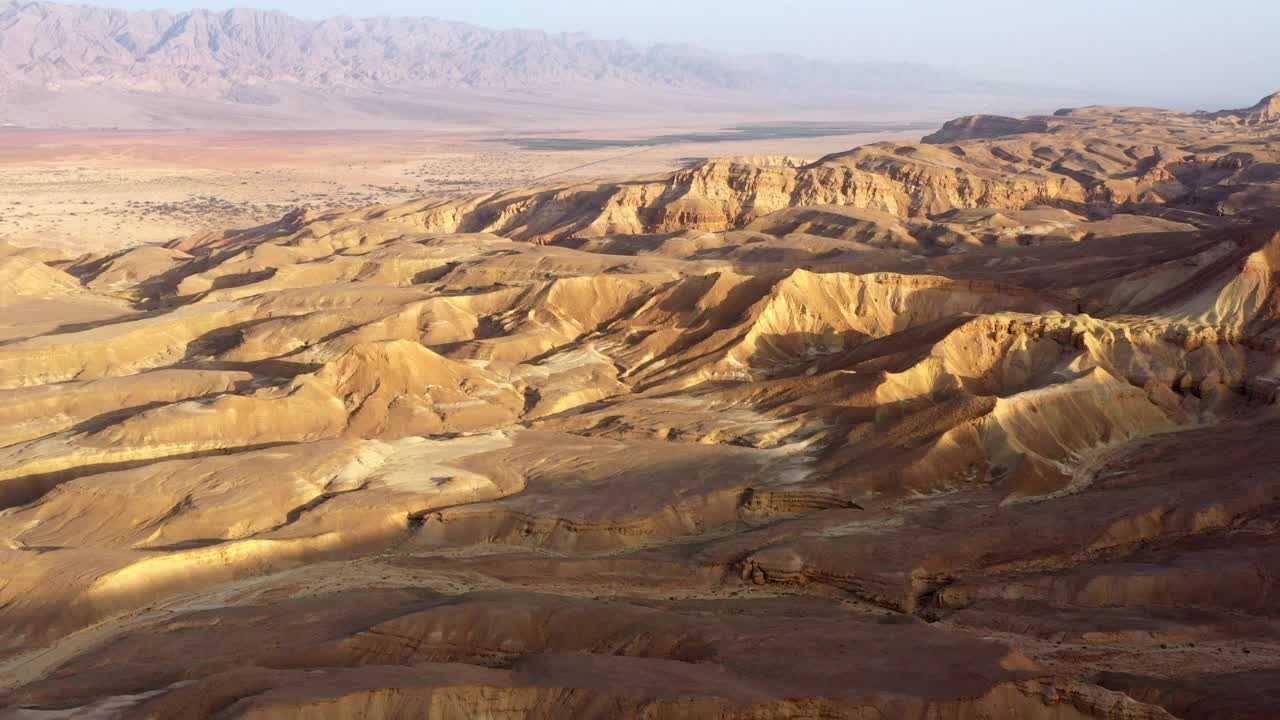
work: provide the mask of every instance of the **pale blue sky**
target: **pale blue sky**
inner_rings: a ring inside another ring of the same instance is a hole
[[[533,28],[554,31],[581,31],[605,37],[622,37],[639,42],[686,42],[728,52],[787,51],[828,59],[855,61],[900,60],[947,66],[993,79],[1069,87],[1115,89],[1137,98],[1204,105],[1249,103],[1280,88],[1280,0],[844,0],[98,0],[102,4],[133,9],[161,7],[169,9],[249,7],[277,9],[312,18],[334,15],[415,15],[459,20],[496,28]]]

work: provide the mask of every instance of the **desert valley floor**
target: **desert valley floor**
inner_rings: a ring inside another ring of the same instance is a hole
[[[86,255],[15,243],[0,248],[0,710],[4,720],[98,717],[371,718],[431,717],[1261,719],[1280,715],[1280,282],[1280,95],[1243,110],[1192,114],[1133,108],[1083,108],[1030,119],[963,117],[919,142],[878,141],[808,162],[779,157],[700,161],[662,175],[437,196],[345,211],[297,210],[248,230],[215,230]]]

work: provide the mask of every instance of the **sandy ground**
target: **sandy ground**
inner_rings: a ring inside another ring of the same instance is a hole
[[[812,158],[882,139],[914,139],[920,131],[852,134],[823,137],[684,143],[652,146],[562,150],[526,149],[508,139],[472,133],[424,132],[152,132],[0,131],[0,239],[27,245],[60,246],[72,252],[105,250],[132,244],[165,241],[207,229],[247,227],[274,220],[296,207],[345,208],[392,203],[429,195],[453,196],[562,180],[633,176],[665,172],[700,158],[768,154]],[[667,132],[702,132],[719,129],[683,127],[597,133],[569,132],[550,136],[597,139],[642,138]]]

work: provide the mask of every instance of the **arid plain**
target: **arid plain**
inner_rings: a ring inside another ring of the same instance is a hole
[[[357,208],[374,204],[393,204],[424,196],[444,197],[522,187],[543,182],[646,175],[671,171],[705,158],[781,154],[810,159],[875,140],[919,138],[923,130],[903,130],[921,122],[887,121],[791,124],[762,134],[759,127],[735,128],[731,117],[665,128],[600,127],[562,132],[505,133],[447,131],[216,131],[0,130],[0,240],[76,252],[116,249],[132,244],[166,242],[200,231],[251,226],[270,222],[295,209]]]

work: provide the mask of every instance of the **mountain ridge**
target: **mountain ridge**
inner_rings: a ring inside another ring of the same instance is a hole
[[[641,45],[585,35],[524,30],[496,30],[436,18],[340,17],[310,21],[272,10],[125,11],[95,6],[11,0],[0,4],[0,123],[29,124],[23,106],[56,107],[59,99],[107,94],[125,104],[145,106],[147,97],[221,105],[229,111],[273,110],[288,116],[302,115],[318,93],[349,101],[382,100],[388,107],[365,111],[419,119],[423,112],[386,103],[389,99],[413,102],[430,93],[528,93],[557,100],[576,94],[596,95],[585,104],[626,109],[644,105],[650,98],[617,98],[634,91],[653,96],[688,94],[741,109],[752,99],[779,98],[804,106],[918,105],[955,96],[1025,96],[1043,92],[1032,88],[976,79],[954,71],[908,63],[835,63],[782,54],[728,55],[686,45]],[[106,109],[82,101],[80,114],[64,125],[113,124]],[[164,126],[163,112],[149,122]]]

